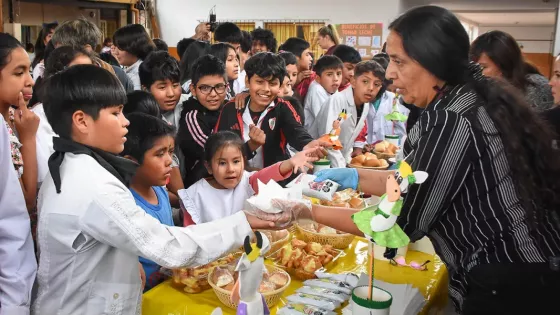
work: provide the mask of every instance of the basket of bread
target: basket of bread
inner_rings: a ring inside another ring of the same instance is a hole
[[[356,168],[376,169],[383,170],[387,169],[389,166],[389,164],[385,158],[380,158],[375,154],[370,152],[366,152],[366,153],[358,155],[351,160],[349,167]]]
[[[283,246],[280,250],[275,253],[275,263],[279,266],[284,268],[298,279],[304,280],[316,278],[315,272],[323,269],[328,264],[340,256],[342,251],[334,249],[331,245],[324,245],[314,242],[307,242],[294,238],[290,243]]]
[[[213,262],[202,266],[191,268],[181,268],[172,270],[172,276],[173,286],[183,290],[185,293],[199,293],[210,288],[208,281],[208,276],[215,267],[225,266],[236,262],[241,255],[241,253],[232,253],[234,254],[229,254]]]
[[[373,148],[373,153],[380,159],[387,159],[396,157],[396,152],[399,148],[394,144],[385,140],[384,140],[375,144]]]
[[[309,242],[315,242],[326,246],[329,245],[336,249],[342,250],[347,248],[351,244],[355,237],[355,235],[347,233],[342,232],[327,226],[316,223],[316,222],[311,221],[306,223],[301,222],[296,225],[296,228],[302,240]]]
[[[236,264],[229,264],[221,267],[214,268],[207,277],[207,281],[220,301],[229,308],[236,309],[238,305],[232,301],[231,297],[234,285],[238,278],[238,272],[235,272]],[[264,298],[269,308],[271,308],[279,302],[282,295],[289,285],[291,280],[289,274],[285,271],[278,267],[270,265],[265,265],[267,271],[263,274],[263,278],[259,287],[259,291]]]

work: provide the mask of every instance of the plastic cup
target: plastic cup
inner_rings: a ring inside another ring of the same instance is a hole
[[[387,291],[374,286],[373,290],[372,300],[368,300],[368,294],[369,286],[359,286],[353,289],[352,296],[352,315],[390,315],[390,308],[393,299],[391,294]]]
[[[329,169],[331,165],[331,164],[330,160],[326,159],[321,159],[323,160],[320,160],[313,162],[313,172],[314,174],[320,171],[320,170]]]

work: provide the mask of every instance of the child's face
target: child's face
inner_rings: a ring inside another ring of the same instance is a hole
[[[296,79],[297,81],[298,70],[297,66],[294,64],[290,64],[292,65],[287,65],[286,68],[288,75],[290,79],[290,82],[292,86],[295,85]]]
[[[345,62],[343,63],[342,74],[342,80],[341,85],[343,86],[348,84],[354,76],[354,72],[355,64],[349,63],[350,62]]]
[[[145,152],[143,162],[138,168],[134,179],[140,181],[147,186],[166,186],[171,174],[172,166],[171,168],[174,149],[174,139],[170,135],[157,139],[149,150]]]
[[[134,64],[138,59],[137,57],[133,55],[126,51],[122,50],[115,46],[115,53],[114,55],[118,61],[122,66],[130,66]]]
[[[321,76],[317,76],[317,81],[328,93],[332,94],[338,91],[338,89],[341,83],[342,75],[342,69],[328,69],[322,72]]]
[[[313,59],[308,48],[302,52],[301,57],[297,57],[298,63],[297,67],[299,72],[303,71],[310,70],[312,65]]]
[[[225,99],[227,86],[223,76],[217,75],[203,76],[198,82],[195,87],[192,83],[190,89],[193,96],[196,96],[197,100],[206,108],[211,111],[219,110]]]
[[[215,153],[209,166],[207,165],[208,172],[212,175],[218,184],[227,189],[232,189],[236,187],[241,180],[244,169],[244,161],[242,153],[238,147],[230,145],[226,145],[221,148]]]
[[[77,142],[115,154],[121,153],[124,149],[124,144],[126,141],[127,128],[129,122],[122,113],[123,105],[100,109],[98,118],[95,120],[90,116],[81,111],[76,111],[72,117],[73,119],[72,138]]]
[[[285,76],[284,80],[279,91],[278,97],[282,97],[291,96],[293,95],[293,91],[291,82],[288,76]]]
[[[365,104],[372,101],[376,97],[382,86],[383,82],[381,78],[376,77],[370,72],[366,72],[357,77],[352,79],[352,86],[354,90],[354,100],[357,105]]]
[[[228,80],[235,80],[238,78],[239,72],[239,62],[237,54],[235,50],[231,49],[229,49],[227,58],[226,63],[226,70],[228,78]]]
[[[18,47],[11,52],[7,59],[10,62],[0,71],[0,106],[3,110],[7,110],[10,105],[19,105],[18,102],[20,92],[22,92],[24,100],[27,104],[32,96],[34,82],[30,74],[30,59],[25,49]]]
[[[258,53],[261,52],[266,52],[270,51],[266,45],[262,42],[257,40],[254,40],[252,43],[252,47],[251,51],[253,55]]]
[[[274,78],[270,77],[266,79],[254,74],[249,81],[247,75],[246,80],[248,80],[246,85],[249,87],[249,91],[252,103],[257,106],[263,110],[276,98],[279,92],[280,88],[280,81],[278,78]]]
[[[182,90],[181,85],[177,82],[173,82],[168,79],[166,80],[159,80],[154,82],[151,86],[150,91],[158,103],[162,111],[169,111],[174,110],[180,98]]]

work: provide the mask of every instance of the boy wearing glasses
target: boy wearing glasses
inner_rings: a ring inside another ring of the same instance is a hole
[[[205,55],[196,60],[192,67],[192,79],[189,87],[192,97],[183,103],[183,109],[180,116],[179,125],[179,130],[176,141],[184,156],[184,160],[183,164],[186,171],[183,181],[186,189],[205,176],[206,172],[203,161],[205,143],[216,125],[223,104],[226,97],[227,83],[226,71],[224,63],[217,58],[211,55]]]

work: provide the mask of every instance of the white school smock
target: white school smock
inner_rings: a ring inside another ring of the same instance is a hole
[[[124,70],[126,74],[132,82],[134,87],[134,90],[140,90],[142,89],[140,80],[139,75],[139,67],[142,62],[142,60],[138,59],[135,63],[130,66],[125,68]]]
[[[369,103],[369,111],[367,117],[367,143],[372,144],[378,141],[385,139],[385,135],[391,135],[393,132],[393,122],[385,119],[385,116],[391,113],[393,109],[393,102],[395,98],[395,94],[387,90],[382,97],[378,110],[376,111],[373,103]],[[397,122],[395,125],[395,134],[399,135],[401,140],[406,134],[406,122]],[[407,116],[410,111],[399,102],[398,104],[399,112]]]
[[[179,190],[178,193],[186,211],[189,213],[194,223],[198,224],[215,221],[238,212],[243,209],[246,200],[255,194],[250,184],[250,177],[255,173],[244,171],[240,183],[233,189],[217,189],[211,186],[205,178],[201,179],[187,189]]]
[[[304,106],[305,122],[304,127],[309,131],[321,109],[321,108],[329,98],[331,96],[318,82],[314,80],[310,85],[304,101]]]
[[[311,129],[311,136],[316,139],[332,130],[333,123],[338,117],[342,110],[346,108],[347,114],[347,119],[341,125],[341,131],[339,139],[343,147],[341,150],[328,150],[328,158],[331,162],[332,168],[342,167],[346,167],[347,163],[350,161],[354,143],[364,126],[370,107],[369,103],[364,104],[362,115],[359,121],[357,119],[358,112],[354,101],[353,90],[352,86],[331,96],[322,107]]]
[[[61,183],[61,193],[57,193],[51,175],[47,176],[39,192],[38,205],[39,222],[38,227],[38,242],[40,254],[37,295],[34,300],[32,313],[36,315],[67,314],[95,315],[100,314],[118,314],[129,315],[141,313],[142,290],[138,264],[139,255],[167,268],[180,268],[206,264],[241,246],[246,236],[252,232],[243,212],[210,223],[185,227],[166,226],[137,206],[131,193],[126,186],[88,155],[67,153],[60,167]]]
[[[249,106],[250,100],[248,100],[245,107],[244,111],[242,115],[243,125],[243,138],[244,142],[250,141],[249,133],[250,125],[255,125],[251,117],[250,112]],[[262,151],[263,146],[260,146],[255,152],[255,156],[250,160],[248,162],[249,166],[254,167],[252,168],[260,169],[264,168],[263,162],[264,163]],[[275,102],[273,100],[266,109],[262,112],[256,125],[256,126],[260,128],[265,117],[269,110],[270,110],[275,106]]]
[[[240,72],[239,71],[238,77],[234,82],[233,87],[233,91],[234,91],[236,95],[244,91],[246,88],[245,80],[246,76],[246,71],[244,70]]]
[[[47,119],[46,115],[44,111],[44,107],[42,103],[37,103],[31,110],[40,118],[38,129],[36,135],[36,151],[37,155],[38,177],[38,184],[42,183],[48,172],[48,160],[54,152],[53,145],[53,137],[58,136],[53,130],[50,124]]]

